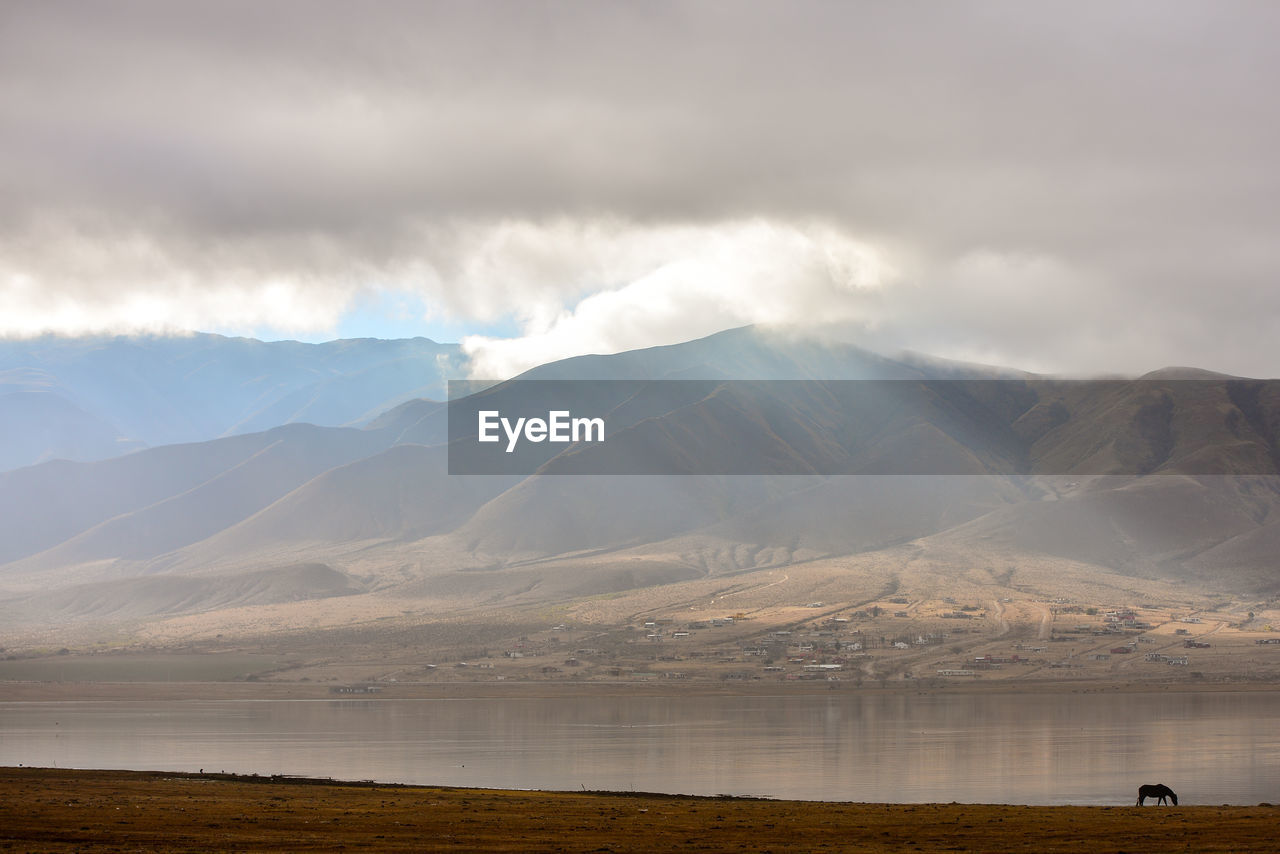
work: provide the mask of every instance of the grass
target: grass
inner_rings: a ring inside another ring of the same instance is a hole
[[[473,852],[840,851],[879,852],[1010,851],[1111,853],[1172,851],[1227,852],[1275,851],[1276,807],[1040,807],[958,804],[855,804],[621,793],[505,791],[381,785],[281,778],[136,772],[0,768],[0,850],[177,852],[219,850],[284,851],[469,851]]]

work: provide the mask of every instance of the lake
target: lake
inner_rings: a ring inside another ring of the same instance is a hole
[[[280,774],[439,785],[560,790],[597,789],[876,802],[978,802],[1023,804],[1132,804],[1139,783],[1164,782],[1177,791],[1183,804],[1280,803],[1280,693],[928,695],[839,693],[825,695],[529,698],[0,703],[0,765],[140,769]]]

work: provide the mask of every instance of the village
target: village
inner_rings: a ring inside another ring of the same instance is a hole
[[[904,683],[933,685],[980,680],[1101,679],[1149,681],[1273,679],[1280,675],[1280,637],[1271,624],[1225,612],[1177,612],[1152,604],[1112,607],[1090,606],[1058,600],[1047,602],[999,600],[980,605],[952,600],[916,601],[896,596],[850,608],[810,602],[753,613],[740,611],[691,620],[670,614],[653,614],[612,630],[562,623],[516,638],[503,649],[484,649],[459,661],[429,663],[420,673],[399,675],[398,679],[434,681],[542,680],[609,681],[826,682],[835,687]]]
[[[513,683],[552,685],[632,684],[754,690],[791,685],[838,690],[867,688],[923,690],[1053,683],[1108,684],[1274,684],[1280,677],[1280,612],[1273,601],[1213,599],[1110,602],[1045,596],[1014,589],[970,589],[953,595],[898,589],[858,601],[790,600],[772,580],[765,585],[771,595],[723,607],[716,598],[677,601],[618,597],[598,600],[613,609],[533,606],[481,621],[465,613],[450,621],[424,622],[409,618],[381,627],[358,625],[340,634],[306,631],[258,637],[212,637],[94,645],[79,649],[47,647],[8,648],[0,658],[0,676],[10,680],[66,682],[208,681],[308,687],[332,694],[402,694],[411,687]]]

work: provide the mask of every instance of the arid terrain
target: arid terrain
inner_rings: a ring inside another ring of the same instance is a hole
[[[0,682],[281,682],[325,685],[511,681],[821,682],[866,685],[1082,679],[1129,683],[1274,681],[1280,673],[1280,604],[1273,557],[1280,546],[1280,384],[1174,367],[1132,379],[1066,381],[975,365],[883,356],[851,345],[745,327],[677,345],[550,363],[462,399],[513,413],[580,404],[607,421],[608,444],[529,444],[534,456],[503,475],[467,467],[470,420],[456,437],[447,404],[417,397],[346,427],[284,422],[189,444],[167,444],[92,462],[56,460],[0,472]]]
[[[55,628],[0,631],[0,698],[18,682],[263,682],[321,686],[473,683],[510,681],[581,682],[786,683],[816,681],[848,687],[1083,681],[1138,684],[1274,682],[1280,678],[1280,608],[1274,599],[1210,594],[1193,586],[1103,572],[1065,559],[991,558],[966,562],[964,555],[914,546],[870,555],[828,559],[548,602],[475,603],[462,596],[413,597],[397,592],[228,609],[139,622],[69,622]],[[614,571],[625,556],[583,557],[560,572]]]
[[[495,852],[814,851],[901,852],[982,851],[1084,852],[1091,854],[1170,851],[1225,852],[1274,851],[1277,807],[1132,807],[1034,807],[958,804],[897,805],[805,802],[602,793],[550,793],[393,786],[205,775],[5,768],[0,769],[0,850],[59,852],[142,850],[158,852],[207,851],[491,851]]]

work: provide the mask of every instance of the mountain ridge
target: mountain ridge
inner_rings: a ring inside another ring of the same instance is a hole
[[[205,578],[177,600],[155,587],[139,587],[164,610],[251,606],[262,585],[226,582],[244,595],[224,596],[210,579],[307,564],[323,565],[351,582],[324,584],[325,596],[422,589],[529,601],[613,590],[626,583],[668,583],[811,560],[893,551],[924,542],[952,554],[1044,555],[1140,578],[1190,579],[1223,589],[1274,590],[1280,582],[1265,556],[1280,520],[1280,388],[1271,382],[1176,371],[1126,380],[1075,381],[945,363],[931,376],[925,359],[911,364],[849,346],[746,328],[663,348],[554,362],[479,392],[477,399],[531,405],[535,383],[571,379],[636,381],[640,393],[603,383],[591,392],[607,404],[610,439],[645,466],[666,460],[677,466],[756,456],[779,463],[764,473],[681,476],[589,474],[597,447],[548,450],[535,472],[506,475],[448,475],[446,404],[424,400],[401,401],[356,428],[297,425],[184,445],[167,445],[96,463],[50,462],[0,475],[0,598],[63,590],[56,614],[102,615],[73,589],[160,577]],[[712,392],[689,397],[671,379],[708,381]],[[599,579],[575,570],[590,555]],[[777,391],[768,380],[808,380]],[[796,461],[824,461],[827,469],[796,467]],[[865,394],[890,382],[891,397]]]
[[[344,339],[318,344],[289,341],[268,342],[203,333],[184,336],[132,336],[65,338],[54,336],[0,341],[0,424],[9,440],[0,451],[0,472],[57,458],[87,461],[109,458],[139,448],[200,441],[265,430],[288,423],[307,422],[325,426],[357,426],[404,401],[426,395],[443,399],[448,375],[461,371],[464,358],[459,346],[425,339]],[[47,395],[44,409],[59,407],[61,432],[49,430],[50,418],[18,393]],[[66,413],[83,413],[75,420]]]

